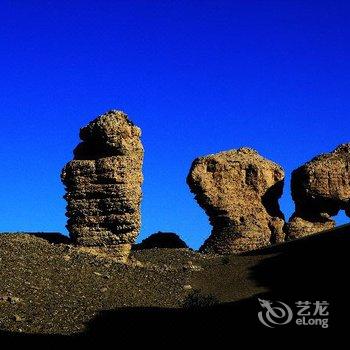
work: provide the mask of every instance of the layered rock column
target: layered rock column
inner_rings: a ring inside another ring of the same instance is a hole
[[[127,254],[135,240],[140,230],[140,204],[142,195],[141,188],[143,178],[142,174],[143,148],[140,140],[141,132],[139,128],[133,124],[123,112],[112,110],[94,120],[80,130],[80,137],[82,141],[74,151],[74,159],[65,165],[61,177],[66,188],[67,212],[66,214],[68,218],[67,227],[74,242],[80,245],[89,246],[114,246]]]
[[[287,239],[292,239],[301,237],[335,227],[335,221],[331,218],[339,213],[340,210],[345,210],[345,212],[350,218],[350,144],[344,144],[339,146],[332,152],[318,156],[292,172],[291,187],[292,193],[292,197],[295,203],[295,212],[286,226]]]
[[[206,212],[213,227],[211,234],[200,249],[202,252],[223,254],[243,252],[267,246],[273,243],[284,241],[283,227],[285,218],[279,208],[278,200],[283,193],[284,173],[282,167],[260,156],[255,150],[248,148],[239,148],[241,149],[228,151],[195,159],[188,175],[187,182],[198,203]]]

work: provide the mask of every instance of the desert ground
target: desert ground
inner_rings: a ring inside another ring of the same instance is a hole
[[[118,338],[127,338],[133,334],[141,336],[147,325],[152,327],[158,338],[165,340],[176,332],[193,334],[195,329],[200,329],[203,334],[212,335],[224,334],[232,329],[248,327],[255,329],[263,328],[256,316],[259,310],[258,297],[273,300],[327,300],[330,304],[330,328],[343,327],[342,318],[348,311],[349,286],[346,281],[350,240],[350,224],[335,229],[245,254],[224,256],[204,255],[189,249],[156,248],[152,249],[134,249],[127,265],[114,260],[113,252],[80,248],[70,244],[67,237],[57,234],[0,234],[0,336],[61,338],[74,337],[104,336],[118,334]]]

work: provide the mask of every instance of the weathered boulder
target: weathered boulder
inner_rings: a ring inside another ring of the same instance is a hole
[[[137,250],[142,249],[165,248],[188,248],[187,244],[175,233],[169,232],[163,232],[159,231],[159,232],[152,234],[135,247]]]
[[[345,210],[345,212],[350,218],[350,144],[342,144],[330,153],[320,155],[305,164],[292,172],[291,187],[292,193],[292,197],[295,203],[295,212],[290,219],[286,227],[287,239],[294,239],[314,233],[333,228],[336,224],[331,217],[337,215],[340,210]]]
[[[80,130],[80,137],[82,141],[74,151],[74,159],[64,166],[61,177],[67,191],[65,198],[67,202],[67,214],[68,220],[67,227],[74,242],[80,245],[91,246],[105,246],[116,245],[116,249],[120,249],[124,255],[128,253],[139,232],[140,226],[140,210],[142,177],[143,148],[140,140],[141,132],[139,128],[133,124],[124,112],[112,110],[94,120]]]
[[[260,156],[255,150],[248,148],[241,148],[236,150],[232,150],[195,159],[188,175],[187,182],[198,203],[206,212],[213,227],[211,235],[204,243],[200,249],[203,252],[210,252],[222,254],[243,252],[270,245],[272,243],[283,241],[284,237],[283,229],[284,223],[284,216],[280,210],[278,200],[283,193],[284,173],[282,167]]]

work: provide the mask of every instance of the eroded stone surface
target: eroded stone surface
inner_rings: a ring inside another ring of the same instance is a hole
[[[284,171],[279,165],[260,156],[255,150],[247,148],[238,149],[198,158],[193,163],[187,178],[187,182],[198,203],[206,212],[213,227],[212,232],[201,248],[201,252],[212,252],[221,254],[247,251],[266,246],[272,243],[283,241],[284,237],[283,229],[284,223],[284,217],[279,208],[278,200],[283,192]]]
[[[297,169],[293,171],[291,185],[293,199],[295,203],[295,212],[286,226],[287,239],[292,239],[333,228],[335,223],[332,217],[338,214],[339,210],[344,210],[348,217],[350,213],[350,144],[342,144],[333,151],[329,153],[318,156]]]
[[[65,165],[61,175],[63,183],[66,187],[67,213],[68,220],[67,227],[74,242],[81,245],[90,246],[103,246],[117,245],[121,247],[121,251],[126,252],[134,242],[139,232],[140,226],[140,218],[141,186],[143,179],[142,173],[143,149],[140,139],[141,133],[140,129],[131,122],[125,113],[113,110],[99,117],[80,130],[80,137],[82,141],[74,151],[74,159]]]

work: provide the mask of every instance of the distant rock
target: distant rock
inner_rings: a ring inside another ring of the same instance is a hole
[[[201,247],[199,251],[223,254],[243,252],[270,245],[272,243],[283,241],[284,237],[283,229],[284,223],[284,217],[279,207],[278,200],[282,194],[284,181],[284,171],[279,165],[260,156],[255,150],[248,148],[241,148],[236,150],[232,150],[195,159],[188,175],[187,182],[197,201],[207,214],[213,228],[210,236]]]
[[[142,249],[163,248],[188,248],[187,244],[175,233],[169,232],[162,232],[158,232],[153,234],[148,237],[135,247],[137,249]]]
[[[140,139],[141,133],[140,129],[129,120],[126,114],[120,111],[112,110],[94,120],[80,130],[80,137],[82,141],[74,151],[74,159],[65,166],[62,172],[62,180],[66,188],[67,212],[68,222],[67,227],[74,242],[80,245],[89,246],[101,246],[116,245],[116,249],[120,249],[123,255],[127,254],[140,229],[140,211],[142,175],[143,149]]]
[[[59,243],[68,244],[71,242],[70,238],[60,233],[56,232],[34,232],[29,234],[44,239],[50,243]]]
[[[286,226],[287,239],[292,239],[301,237],[324,230],[333,228],[336,222],[331,218],[339,213],[340,210],[345,210],[345,212],[350,218],[350,143],[340,145],[332,152],[318,156],[297,169],[293,171],[291,183],[292,197],[295,203],[295,212]]]

